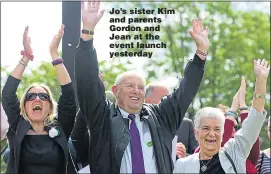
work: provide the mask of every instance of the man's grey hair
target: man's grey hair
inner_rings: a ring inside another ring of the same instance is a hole
[[[197,112],[195,116],[194,123],[194,127],[196,131],[198,131],[200,127],[200,123],[202,119],[217,119],[221,121],[221,130],[223,131],[221,131],[223,134],[224,130],[225,118],[224,114],[220,109],[211,107],[205,107],[203,108],[198,111]]]
[[[139,76],[144,82],[144,86],[146,83],[146,81],[144,76],[138,72],[136,71],[130,70],[132,71],[127,71],[122,73],[117,76],[114,84],[115,85],[121,84],[120,83],[123,79],[124,76],[128,75],[132,75]]]

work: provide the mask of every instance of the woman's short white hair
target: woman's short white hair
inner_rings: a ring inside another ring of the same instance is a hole
[[[197,132],[200,127],[200,123],[202,119],[217,119],[221,121],[221,126],[223,127],[221,127],[223,131],[221,132],[224,132],[225,117],[223,112],[220,109],[211,107],[205,107],[203,108],[198,111],[197,112],[195,116],[194,123],[194,127],[196,131],[197,129]]]

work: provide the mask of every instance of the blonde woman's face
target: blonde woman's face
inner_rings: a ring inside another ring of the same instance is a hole
[[[26,95],[25,100],[25,108],[26,114],[29,120],[33,123],[37,123],[44,122],[44,121],[48,116],[50,113],[50,106],[51,102],[50,101],[50,97],[46,90],[42,87],[38,86],[31,88]]]

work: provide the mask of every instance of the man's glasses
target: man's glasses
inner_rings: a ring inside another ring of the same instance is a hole
[[[45,93],[28,93],[27,95],[26,93],[25,100],[26,101],[30,101],[34,100],[38,95],[40,99],[44,101],[50,101],[50,97],[49,94]]]

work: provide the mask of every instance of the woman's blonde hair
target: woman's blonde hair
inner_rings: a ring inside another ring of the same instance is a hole
[[[20,113],[24,118],[24,119],[28,121],[32,124],[26,113],[25,108],[25,98],[29,91],[30,90],[34,87],[41,87],[46,91],[50,98],[50,109],[51,109],[48,116],[44,121],[44,125],[47,126],[48,126],[55,123],[56,112],[57,108],[57,104],[53,98],[53,97],[52,93],[50,89],[47,85],[43,84],[33,83],[26,89],[21,98],[20,103],[20,107],[21,111]]]

